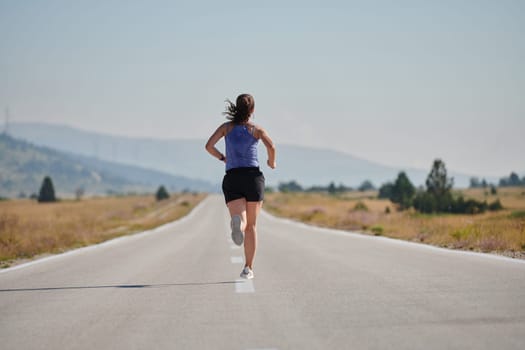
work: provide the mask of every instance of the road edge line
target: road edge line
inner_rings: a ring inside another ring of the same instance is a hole
[[[301,226],[316,231],[333,235],[350,236],[361,239],[376,240],[382,240],[393,244],[404,245],[408,245],[412,246],[444,253],[463,255],[468,255],[476,257],[492,259],[520,264],[525,264],[525,259],[519,259],[495,254],[479,252],[459,250],[436,246],[428,244],[410,241],[383,236],[374,236],[352,231],[346,231],[337,229],[320,227],[293,220],[293,219],[277,217],[262,209],[261,211],[262,216],[270,220],[296,226]]]

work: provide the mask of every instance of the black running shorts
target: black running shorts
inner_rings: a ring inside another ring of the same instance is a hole
[[[226,203],[227,203],[233,200],[244,198],[248,201],[253,202],[258,202],[264,200],[264,195],[265,179],[263,174],[258,167],[247,167],[245,168],[234,168],[227,171],[223,179],[222,188]]]

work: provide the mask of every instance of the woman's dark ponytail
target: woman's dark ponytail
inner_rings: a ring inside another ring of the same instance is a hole
[[[228,99],[224,100],[227,104],[225,112],[222,114],[226,115],[229,120],[236,124],[238,124],[246,122],[254,111],[254,99],[252,95],[246,94],[242,94],[237,97],[235,104]]]

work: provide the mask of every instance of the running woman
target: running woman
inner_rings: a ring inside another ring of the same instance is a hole
[[[235,105],[229,99],[224,113],[229,121],[219,126],[209,139],[205,147],[210,154],[221,161],[225,162],[226,168],[226,173],[223,179],[222,186],[226,204],[229,210],[231,218],[232,240],[239,246],[244,243],[245,265],[240,275],[243,278],[250,279],[254,278],[253,267],[257,240],[256,227],[257,217],[263,204],[265,179],[263,174],[260,170],[257,153],[257,145],[261,139],[267,150],[268,157],[267,164],[272,169],[276,168],[275,155],[275,147],[272,140],[264,129],[252,123],[251,119],[255,106],[254,97],[248,94],[242,94],[237,97]],[[220,152],[215,146],[222,137],[225,137],[226,155]]]

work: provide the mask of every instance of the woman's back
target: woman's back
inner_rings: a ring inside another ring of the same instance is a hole
[[[250,167],[258,167],[259,165],[257,154],[258,139],[254,136],[255,126],[251,124],[234,124],[231,130],[225,135],[226,151],[226,171],[233,168]]]

